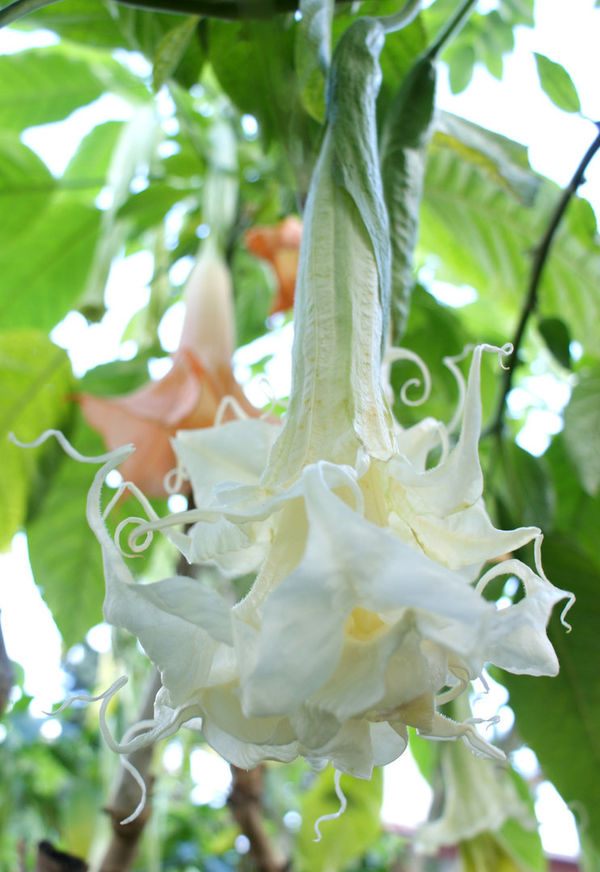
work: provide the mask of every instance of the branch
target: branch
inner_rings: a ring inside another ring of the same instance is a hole
[[[537,308],[539,287],[544,268],[546,264],[554,237],[571,199],[584,179],[585,170],[600,148],[600,123],[598,123],[599,132],[583,157],[567,187],[564,189],[550,222],[534,255],[527,293],[519,321],[512,341],[513,351],[504,374],[502,390],[496,415],[488,433],[501,434],[507,397],[511,389],[520,349],[529,319]]]
[[[89,866],[82,860],[69,854],[61,852],[54,848],[50,842],[46,841],[41,841],[38,846],[38,852],[34,872],[87,872]]]
[[[454,15],[449,20],[436,40],[426,51],[425,57],[432,61],[436,59],[449,40],[455,36],[465,23],[476,4],[477,0],[464,0]]]
[[[145,11],[175,14],[194,15],[225,20],[260,19],[268,19],[277,14],[297,11],[299,0],[172,0],[117,0],[118,3]],[[10,24],[41,8],[61,1],[59,0],[15,0],[0,10],[0,28]],[[334,0],[340,3],[347,0]]]
[[[261,800],[263,785],[264,764],[253,769],[246,770],[230,765],[233,779],[230,793],[228,799],[228,804],[241,831],[248,838],[250,845],[249,855],[257,872],[287,872],[290,868],[290,864],[275,857],[271,843],[264,829],[262,818]]]

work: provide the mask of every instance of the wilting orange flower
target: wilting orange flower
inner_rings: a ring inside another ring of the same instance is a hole
[[[199,258],[188,280],[184,294],[186,313],[179,348],[173,356],[173,366],[166,376],[126,395],[108,398],[80,393],[78,399],[88,423],[102,435],[108,449],[112,450],[127,443],[134,443],[137,449],[121,466],[122,475],[151,496],[165,496],[164,477],[177,465],[170,440],[179,430],[213,426],[217,412],[224,398],[228,397],[235,401],[223,412],[222,421],[235,417],[232,406],[239,405],[245,414],[254,416],[259,413],[247,400],[233,374],[231,359],[235,347],[231,279],[226,265],[217,254],[207,253]]]
[[[293,307],[300,243],[302,232],[302,221],[297,217],[292,215],[285,218],[274,226],[257,226],[247,231],[244,237],[245,244],[250,251],[257,256],[268,261],[272,266],[276,274],[278,285],[277,292],[271,310],[271,314],[281,311],[287,311]]]

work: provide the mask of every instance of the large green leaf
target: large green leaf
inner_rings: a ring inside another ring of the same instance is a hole
[[[41,449],[24,449],[7,442],[8,433],[13,432],[20,441],[34,441],[44,430],[59,426],[67,411],[66,401],[71,385],[71,370],[66,353],[52,344],[40,330],[1,330],[0,335],[0,381],[2,385],[2,403],[0,409],[0,441],[2,445],[3,461],[0,471],[0,501],[2,508],[0,519],[0,549],[8,548],[12,536],[24,522],[30,484]]]
[[[15,134],[0,131],[0,209],[2,216],[2,230],[0,234],[0,257],[3,249],[17,237],[22,234],[27,234],[29,228],[46,206],[56,187],[56,182],[45,165],[34,152],[21,143]]]
[[[516,187],[512,179],[526,175],[520,162],[515,161],[515,144],[502,139],[479,129],[478,138],[492,143],[494,151],[470,143],[467,149],[461,140],[459,130],[434,136],[427,168],[419,245],[421,258],[430,258],[437,264],[436,277],[457,284],[469,284],[476,288],[486,308],[486,322],[510,315],[513,324],[526,296],[533,252],[545,233],[561,192],[554,184],[531,177],[534,185]],[[600,296],[595,292],[600,274],[600,249],[597,244],[595,218],[588,202],[576,198],[571,203],[552,246],[539,289],[539,309],[542,315],[560,316],[568,323],[572,335],[592,351],[597,347],[596,325],[600,320]]]
[[[3,291],[0,297],[0,320],[5,327],[22,327],[33,326],[49,330],[69,311],[81,294],[90,268],[97,237],[100,218],[99,211],[60,195],[19,237],[7,245],[0,246],[0,274],[2,278]]]
[[[535,52],[534,55],[541,86],[553,103],[564,111],[572,113],[580,111],[581,105],[577,91],[567,71],[559,64],[551,60],[544,55]]]
[[[46,489],[27,528],[30,561],[34,578],[50,609],[67,647],[81,641],[90,628],[102,620],[102,605],[104,594],[104,581],[101,552],[87,522],[85,508],[87,494],[95,468],[89,464],[79,463],[64,454],[60,459],[58,468],[46,484]],[[69,434],[80,453],[92,456],[105,451],[100,436],[84,426],[78,426],[74,432]]]
[[[536,752],[545,775],[555,784],[565,801],[580,809],[588,833],[596,845],[600,844],[600,809],[597,774],[600,766],[600,683],[598,679],[596,658],[600,609],[598,594],[600,575],[598,564],[593,562],[567,538],[559,535],[553,535],[545,538],[543,550],[544,570],[555,585],[574,591],[578,600],[568,616],[574,630],[568,635],[554,614],[549,629],[549,636],[559,658],[560,674],[552,678],[518,676],[502,672],[502,681],[510,692],[510,703],[516,712],[518,729],[524,741]]]
[[[578,472],[580,481],[585,491],[592,495],[596,495],[600,487],[600,444],[598,440],[600,429],[600,366],[590,370],[585,370],[580,373],[578,383],[573,390],[570,402],[565,410],[564,417],[565,421],[564,438],[567,450]]]
[[[283,146],[297,174],[300,198],[306,194],[320,126],[304,109],[301,97],[301,86],[296,73],[294,59],[295,33],[294,25],[284,16],[278,16],[266,21],[248,21],[232,22],[211,21],[209,31],[209,58],[221,86],[241,112],[254,115],[259,121],[262,140],[267,146],[277,140]]]
[[[303,795],[301,808],[302,824],[296,845],[297,855],[297,865],[299,872],[338,872],[354,860],[358,859],[375,839],[381,828],[380,817],[383,783],[381,768],[375,769],[369,782],[344,776],[341,781],[341,788],[347,799],[347,809],[340,818],[320,825],[322,836],[321,841],[315,842],[314,824],[320,816],[337,812],[341,804],[334,790],[333,771],[329,768],[316,778],[313,784]]]
[[[600,568],[600,556],[598,550],[598,529],[600,529],[600,495],[592,496],[582,487],[576,470],[565,446],[565,434],[561,433],[554,437],[550,447],[543,457],[551,476],[555,493],[553,522],[552,529],[556,532],[567,536]],[[591,431],[587,437],[593,442]]]
[[[88,63],[59,51],[33,49],[0,58],[0,125],[2,129],[18,130],[63,119],[75,109],[96,100],[104,90],[103,84]]]

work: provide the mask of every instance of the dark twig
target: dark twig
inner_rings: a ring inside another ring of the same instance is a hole
[[[51,843],[47,841],[41,841],[38,846],[38,852],[34,872],[86,872],[88,865],[81,859],[55,849]]]
[[[264,764],[250,770],[245,770],[231,765],[233,781],[228,800],[228,804],[235,819],[242,833],[247,837],[250,844],[249,856],[257,872],[285,872],[290,868],[288,863],[276,857],[270,840],[264,830],[261,803],[263,787]]]
[[[504,374],[502,390],[495,418],[487,433],[500,434],[502,428],[507,396],[511,390],[519,352],[529,319],[536,310],[540,283],[554,237],[571,199],[584,179],[584,173],[594,156],[600,148],[600,124],[597,124],[599,132],[583,157],[567,187],[563,191],[549,224],[539,245],[535,251],[529,281],[528,290],[518,324],[512,341],[513,351]]]

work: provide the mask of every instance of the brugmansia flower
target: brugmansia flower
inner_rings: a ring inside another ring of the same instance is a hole
[[[129,548],[140,551],[154,532],[161,530],[191,562],[212,562],[228,575],[258,573],[248,595],[232,606],[227,597],[196,578],[172,577],[153,584],[136,584],[100,513],[100,492],[105,473],[129,456],[131,448],[120,449],[97,474],[88,502],[88,518],[103,548],[106,576],[105,619],[134,633],[163,676],[152,728],[113,748],[125,753],[200,718],[205,739],[230,762],[247,769],[266,759],[289,761],[300,754],[318,767],[330,760],[339,771],[368,779],[373,767],[393,760],[407,747],[407,726],[438,740],[462,737],[477,755],[503,758],[469,723],[457,723],[437,713],[437,706],[462,692],[488,661],[516,673],[555,675],[558,661],[545,633],[552,605],[568,595],[552,586],[540,568],[538,527],[496,530],[483,506],[478,444],[481,423],[480,360],[488,345],[475,348],[466,385],[458,441],[450,448],[451,435],[442,423],[428,418],[406,430],[394,422],[382,391],[380,373],[382,322],[378,270],[370,235],[347,191],[332,179],[332,137],[326,133],[307,203],[297,285],[292,392],[284,425],[249,419],[195,431],[180,431],[172,442],[180,465],[190,477],[196,509],[159,519],[143,500],[149,520],[133,519]],[[481,595],[490,579],[503,573],[521,579],[523,598],[501,612]],[[496,564],[481,576],[482,566],[534,540],[538,572],[515,559]],[[438,463],[427,465],[434,448],[442,451]]]
[[[246,247],[254,254],[270,263],[274,271],[277,282],[276,296],[271,307],[271,313],[287,311],[293,307],[300,246],[302,231],[302,221],[291,214],[273,226],[256,226],[247,231],[244,236]]]
[[[196,509],[159,519],[142,494],[138,494],[148,519],[133,518],[128,540],[130,551],[139,551],[161,530],[190,562],[211,562],[229,576],[257,573],[248,594],[236,603],[200,579],[174,576],[152,584],[136,584],[117,543],[125,525],[118,527],[115,540],[104,524],[113,502],[102,512],[101,489],[106,473],[130,457],[131,445],[115,451],[96,475],[88,500],[88,518],[103,550],[106,580],[105,618],[135,635],[163,676],[152,725],[142,724],[119,744],[104,729],[111,747],[124,754],[172,733],[185,723],[201,728],[205,739],[230,762],[247,769],[268,758],[288,762],[300,754],[317,767],[331,761],[338,771],[368,779],[374,766],[392,761],[406,749],[409,725],[432,739],[462,739],[479,756],[504,757],[469,724],[442,717],[436,707],[460,694],[488,661],[517,674],[553,675],[559,667],[545,630],[553,605],[568,595],[551,584],[541,569],[539,528],[495,529],[485,509],[478,443],[481,425],[480,365],[486,344],[474,349],[466,387],[453,362],[464,395],[457,418],[461,431],[452,447],[452,428],[428,417],[406,430],[393,420],[381,383],[381,354],[386,286],[389,279],[389,232],[378,170],[374,115],[375,84],[364,87],[369,106],[351,89],[352,104],[362,107],[360,137],[348,146],[352,124],[337,126],[338,112],[327,125],[306,206],[296,292],[292,390],[284,425],[257,419],[234,420],[213,428],[179,431],[173,441],[179,467],[190,477]],[[383,28],[372,19],[357,22],[337,45],[338,68],[329,94],[330,106],[343,98],[334,89],[351,77],[355,64],[371,64],[368,82],[377,82],[375,59],[383,41]],[[520,579],[523,598],[500,611],[482,595],[489,581],[503,574]],[[537,572],[515,558],[484,567],[533,540]],[[355,185],[346,170],[357,163],[363,175]],[[407,351],[394,350],[389,357],[416,359]]]
[[[206,248],[193,267],[184,292],[186,314],[179,347],[173,356],[172,368],[164,377],[124,396],[106,398],[84,393],[79,395],[78,399],[88,423],[101,433],[108,448],[114,449],[128,442],[136,445],[136,453],[125,459],[120,472],[150,496],[164,496],[164,477],[175,467],[176,461],[170,440],[178,430],[204,428],[214,424],[224,398],[230,398],[245,414],[257,414],[256,410],[249,404],[233,375],[231,360],[234,349],[232,294],[230,273],[222,258],[213,250]],[[233,415],[231,402],[222,410],[225,421]]]

